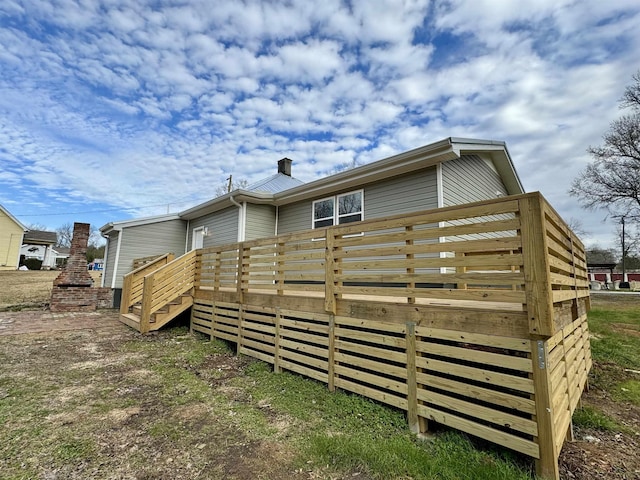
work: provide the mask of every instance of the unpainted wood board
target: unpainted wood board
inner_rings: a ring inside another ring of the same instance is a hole
[[[484,368],[479,368],[457,364],[440,360],[431,359],[427,357],[417,357],[416,362],[417,366],[427,371],[431,371],[453,375],[464,379],[468,379],[491,385],[499,385],[503,387],[527,393],[534,393],[533,381],[529,378],[522,377],[500,373]]]
[[[335,342],[335,347],[341,351],[349,352],[387,360],[406,364],[406,352],[399,352],[377,347],[368,346],[350,342],[338,337]]]
[[[536,423],[531,420],[487,407],[432,391],[423,389],[418,389],[418,399],[432,405],[436,405],[440,407],[459,412],[463,412],[467,415],[473,417],[498,425],[502,427],[506,427],[526,434],[536,436],[538,433]]]
[[[534,458],[539,458],[539,447],[536,443],[521,437],[504,432],[472,421],[438,409],[427,405],[418,405],[418,414],[433,421],[481,438]]]
[[[285,351],[291,351],[302,352],[308,354],[317,356],[323,358],[328,358],[328,349],[323,347],[318,347],[293,341],[287,340],[281,337],[280,342],[280,347],[281,355],[285,357]]]
[[[513,355],[506,355],[469,348],[438,344],[431,342],[418,341],[416,347],[418,351],[428,354],[441,356],[459,360],[464,360],[481,364],[516,370],[529,373],[533,370],[531,358],[518,357]]]
[[[345,378],[337,377],[335,380],[335,387],[343,389],[392,406],[407,411],[407,401],[405,398],[401,398],[395,395],[353,382]]]
[[[335,335],[340,338],[352,341],[359,341],[371,343],[382,346],[401,348],[406,348],[406,339],[403,337],[397,337],[382,333],[374,333],[346,328],[340,325],[336,325],[335,330]]]
[[[424,254],[446,252],[465,253],[476,252],[501,252],[512,251],[520,249],[522,245],[522,239],[518,236],[510,236],[508,237],[473,240],[449,241],[439,243],[406,245],[400,242],[397,246],[383,246],[355,249],[346,249],[334,252],[334,258],[384,257],[393,255],[420,254]]]
[[[520,339],[505,337],[489,334],[473,333],[444,329],[438,329],[426,327],[416,327],[416,336],[421,337],[455,341],[479,345],[488,346],[524,352],[530,352],[530,343],[529,339]]]
[[[377,330],[383,334],[386,332],[391,332],[397,334],[406,335],[406,324],[399,324],[386,321],[382,321],[363,318],[355,318],[347,316],[335,316],[336,327],[340,326],[343,327],[347,326],[364,328],[368,329]]]
[[[535,403],[531,398],[503,392],[493,389],[482,387],[472,384],[426,373],[417,373],[417,380],[421,387],[419,388],[437,388],[457,395],[461,395],[486,402],[520,411],[524,413],[531,414],[535,414]]]
[[[284,328],[283,329],[281,324],[280,329],[280,337],[283,339],[291,339],[292,341],[299,342],[311,343],[315,345],[322,346],[326,348],[328,346],[329,340],[327,335],[319,335],[309,334]]]
[[[402,395],[407,395],[407,384],[404,382],[382,376],[369,373],[359,370],[351,368],[343,364],[337,364],[335,367],[335,372],[340,375],[340,378],[348,379],[369,384],[369,385],[378,387],[384,390],[389,390]]]
[[[247,328],[243,325],[242,335],[243,339],[248,338],[272,345],[274,345],[274,334],[271,335],[253,331]]]
[[[274,364],[274,357],[266,353],[248,348],[245,346],[241,346],[238,353],[252,357],[267,363]]]
[[[456,300],[470,302],[476,305],[480,302],[484,303],[489,302],[493,305],[500,305],[499,309],[522,309],[521,305],[526,301],[524,290],[517,291],[502,289],[490,289],[486,288],[478,289],[458,289],[396,287],[392,288],[380,287],[362,287],[342,286],[335,290],[348,298],[357,298],[357,295],[369,297],[394,297],[395,303],[402,297],[422,298],[426,301],[445,302]]]
[[[241,340],[241,346],[254,350],[271,354],[272,358],[275,350],[273,344],[268,344],[251,340],[245,336],[245,332],[243,330]],[[273,363],[273,360],[270,362]]]
[[[385,373],[392,376],[405,379],[407,378],[407,369],[403,366],[397,366],[374,360],[353,355],[339,351],[335,351],[334,354],[335,362],[373,371],[381,371],[381,366]]]
[[[326,383],[328,382],[327,373],[308,368],[286,360],[287,359],[283,359],[279,361],[282,368],[283,368],[303,375],[321,382]]]

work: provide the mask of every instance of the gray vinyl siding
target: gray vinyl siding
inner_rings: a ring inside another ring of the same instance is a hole
[[[191,250],[193,230],[199,227],[207,227],[209,231],[209,235],[204,237],[203,246],[204,248],[216,245],[222,245],[230,243],[234,243],[238,241],[238,230],[239,208],[234,206],[191,220],[190,223],[187,244],[187,248]]]
[[[427,209],[437,208],[438,204],[437,181],[436,168],[427,169],[364,186],[364,195],[365,219],[382,218],[389,216],[414,212]]]
[[[162,255],[166,253],[174,253],[177,257],[185,254],[185,244],[186,222],[182,220],[168,220],[170,221],[158,222],[139,226],[125,227],[121,232],[122,237],[115,288],[121,288],[123,276],[133,270],[133,259],[156,255]]]
[[[448,206],[492,199],[508,195],[507,190],[490,160],[482,158],[477,155],[467,155],[455,160],[442,163],[442,174],[444,206]],[[452,241],[458,239],[472,240],[478,238],[491,238],[514,235],[516,232],[493,232],[481,234],[465,235],[457,237],[447,237],[444,241]],[[474,221],[488,221],[512,218],[512,215],[493,215],[480,218]],[[449,225],[458,225],[470,222],[472,220],[458,220],[445,223]]]
[[[247,204],[245,230],[245,240],[252,240],[260,238],[271,237],[275,235],[275,207],[268,205],[261,205]]]
[[[489,160],[485,160],[477,155],[468,155],[460,158],[442,163],[443,196],[444,206],[448,206],[473,202],[480,200],[494,199],[499,195],[506,196],[508,192],[499,175],[492,167]]]
[[[362,189],[364,193],[364,219],[382,218],[394,215],[414,212],[427,209],[437,208],[438,204],[437,179],[436,168],[432,167],[413,173],[399,176],[373,183],[339,193],[345,193]],[[323,197],[319,197],[289,205],[280,206],[278,217],[278,234],[287,233],[309,229],[312,225],[312,202]]]
[[[278,216],[278,234],[290,233],[305,230],[312,228],[312,200],[306,200],[304,201],[279,207]]]

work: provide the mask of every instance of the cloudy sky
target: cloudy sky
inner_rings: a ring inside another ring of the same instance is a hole
[[[0,203],[25,224],[40,224],[53,229],[66,222],[81,221],[100,226],[109,221],[179,211],[211,198],[228,176],[255,181],[274,173],[279,157],[293,158],[293,175],[305,182],[321,177],[342,164],[366,163],[451,136],[505,140],[527,191],[540,190],[564,217],[580,219],[590,235],[586,243],[610,243],[612,225],[604,222],[605,212],[584,212],[567,192],[571,181],[590,159],[586,147],[599,143],[610,122],[619,115],[618,100],[640,63],[640,4],[637,0],[549,0],[351,1],[153,0],[3,0],[0,4]]]

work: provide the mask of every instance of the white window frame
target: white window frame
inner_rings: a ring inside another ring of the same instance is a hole
[[[315,218],[315,204],[329,200],[333,201],[333,211],[332,226],[340,225],[340,218],[360,213],[360,221],[364,221],[364,213],[365,209],[364,204],[364,189],[361,189],[353,191],[347,192],[329,197],[319,199],[312,202],[312,228],[316,229],[316,222],[328,219],[332,217],[326,217],[318,219]],[[339,198],[354,194],[360,194],[361,200],[361,208],[359,212],[354,212],[340,216],[339,209]],[[327,228],[328,226],[318,227],[317,228]],[[346,223],[342,225],[348,224]]]

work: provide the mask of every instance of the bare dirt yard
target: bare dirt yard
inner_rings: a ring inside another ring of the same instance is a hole
[[[0,459],[0,478],[7,479],[258,479],[532,479],[530,461],[445,430],[430,442],[418,442],[407,430],[403,413],[353,395],[327,392],[325,385],[290,374],[273,374],[266,364],[234,354],[229,345],[189,333],[186,319],[155,334],[143,336],[118,322],[116,311],[102,311],[92,314],[52,314],[43,309],[48,297],[45,290],[58,272],[0,272]],[[593,296],[594,367],[579,419],[575,417],[575,442],[566,444],[561,455],[562,479],[640,479],[640,404],[638,400],[640,380],[640,296]]]

